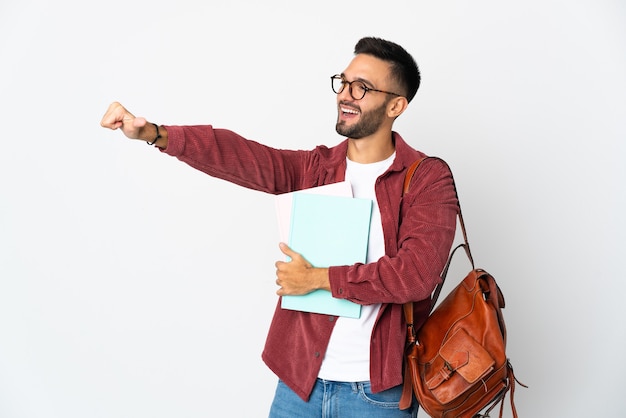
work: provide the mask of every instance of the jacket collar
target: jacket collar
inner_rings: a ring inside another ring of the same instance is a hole
[[[395,146],[396,155],[394,160],[388,171],[404,171],[414,162],[425,155],[409,146],[397,132],[393,131],[392,136]],[[345,162],[348,146],[348,139],[346,139],[332,148],[327,149],[328,157],[324,162],[326,170],[331,172],[340,167],[345,167]]]

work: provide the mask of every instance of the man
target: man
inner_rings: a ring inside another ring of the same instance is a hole
[[[400,45],[377,38],[363,38],[355,45],[355,56],[342,73],[331,77],[332,87],[337,96],[337,132],[348,138],[334,147],[319,146],[309,151],[278,150],[243,138],[233,132],[206,126],[160,126],[135,117],[118,103],[112,103],[100,123],[104,128],[121,129],[128,138],[142,140],[208,174],[248,188],[274,194],[279,194],[346,180],[350,181],[355,197],[372,199],[374,203],[366,264],[315,268],[306,261],[306,254],[298,254],[283,243],[279,244],[282,252],[292,261],[276,261],[277,295],[302,295],[318,289],[327,289],[335,297],[362,304],[361,318],[355,319],[281,309],[279,300],[261,358],[280,379],[270,413],[270,418],[319,417],[408,417],[417,415],[417,409],[399,411],[398,404],[401,393],[405,332],[402,303],[415,300],[416,326],[420,326],[429,311],[430,295],[438,282],[453,241],[458,207],[451,175],[444,163],[432,159],[422,165],[412,182],[410,192],[401,200],[404,178],[407,168],[424,154],[411,148],[392,128],[395,119],[403,113],[419,88],[420,74],[414,59]]]

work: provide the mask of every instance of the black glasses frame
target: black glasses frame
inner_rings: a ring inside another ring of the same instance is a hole
[[[402,95],[392,92],[371,88],[365,85],[363,81],[359,80],[347,81],[341,74],[337,74],[330,77],[331,79],[331,88],[337,95],[344,91],[346,84],[349,88],[349,92],[351,96],[354,100],[360,100],[364,98],[367,93],[371,91],[394,95],[395,96],[402,97]],[[363,95],[360,97],[356,97],[353,93],[352,84],[356,82],[361,83],[363,90]],[[334,80],[340,80],[342,83],[342,87],[336,92],[335,87]]]

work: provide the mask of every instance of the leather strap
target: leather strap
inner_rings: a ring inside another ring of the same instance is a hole
[[[465,226],[462,214],[458,193],[452,172],[448,164],[442,159],[438,157],[430,157],[426,156],[416,161],[408,168],[403,185],[403,196],[408,193],[411,181],[418,168],[425,160],[430,159],[441,161],[448,169],[452,178],[453,185],[458,206],[457,216],[461,227],[464,243],[458,245],[450,254],[441,274],[442,281],[438,284],[433,293],[430,309],[431,313],[435,306],[443,287],[452,258],[457,249],[463,247],[473,269],[475,269],[474,261],[472,256]],[[405,306],[405,315],[407,311],[412,312],[412,302],[408,302]],[[408,307],[409,303],[410,305],[410,310]],[[411,319],[411,325],[413,322],[411,317]]]

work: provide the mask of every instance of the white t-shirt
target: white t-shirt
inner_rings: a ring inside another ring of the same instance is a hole
[[[381,305],[362,305],[360,319],[338,317],[318,377],[327,380],[349,382],[370,381],[370,345],[372,330]],[[381,217],[375,193],[375,185],[377,178],[389,168],[395,157],[395,153],[387,159],[379,162],[368,164],[362,164],[347,160],[347,165],[345,179],[351,183],[354,197],[372,199],[373,205],[366,263],[375,262],[385,254]]]

